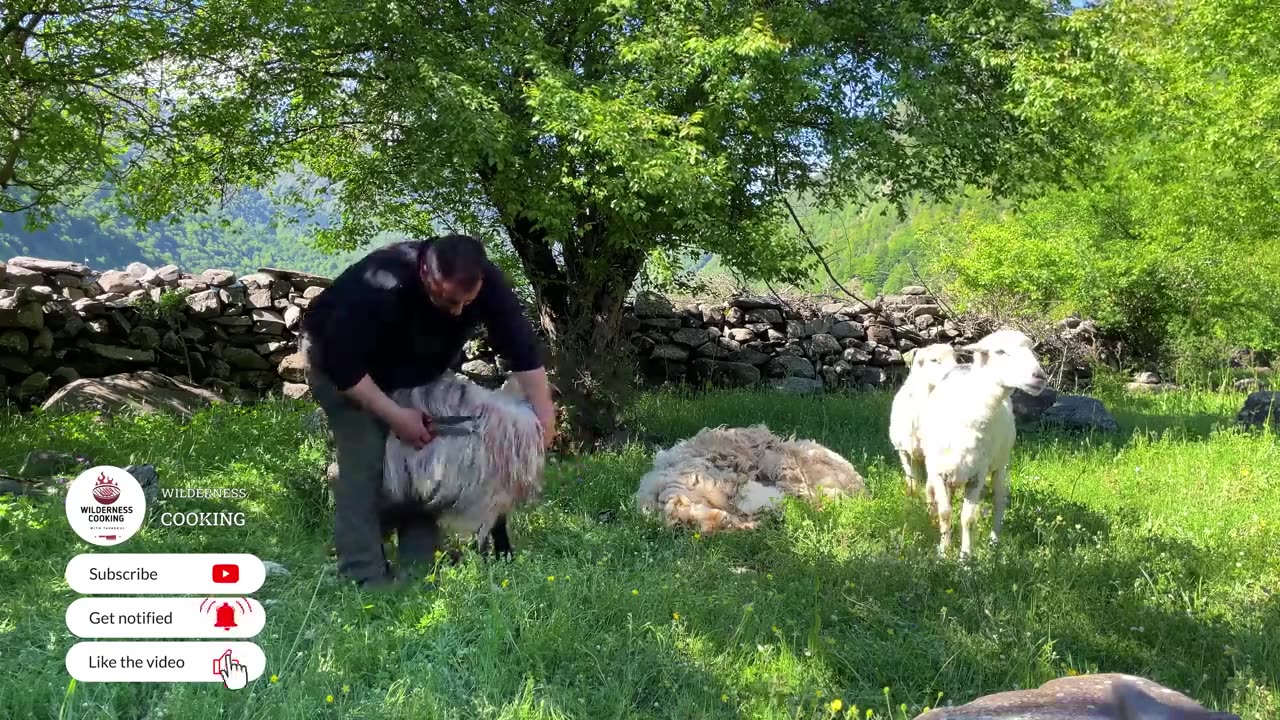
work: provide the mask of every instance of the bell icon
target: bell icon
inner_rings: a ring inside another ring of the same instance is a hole
[[[233,627],[237,627],[235,620],[235,608],[225,602],[216,609],[216,620],[214,626],[228,630]]]

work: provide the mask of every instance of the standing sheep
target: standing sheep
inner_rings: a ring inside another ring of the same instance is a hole
[[[998,542],[1008,498],[1009,464],[1016,436],[1016,427],[1010,397],[1015,388],[1037,397],[1047,386],[1047,380],[1028,337],[1016,330],[1002,330],[989,335],[962,349],[973,352],[973,364],[965,371],[959,366],[943,377],[926,400],[920,422],[920,433],[927,474],[926,492],[931,506],[936,507],[940,533],[939,553],[945,554],[950,544],[952,507],[951,496],[957,489],[964,493],[960,557],[968,557],[972,551],[971,533],[982,491],[988,476],[992,477],[993,523],[990,539],[992,543]]]
[[[505,521],[507,514],[518,504],[536,497],[542,490],[543,436],[539,421],[512,378],[497,392],[448,375],[430,384],[398,391],[390,396],[400,405],[420,409],[433,417],[473,415],[472,434],[439,434],[418,451],[392,434],[388,436],[385,449],[384,492],[393,503],[416,502],[440,516],[441,524],[458,532],[475,534],[481,555],[487,551],[492,536],[498,555],[510,554]]]
[[[909,494],[914,496],[927,477],[919,431],[920,418],[927,398],[944,375],[957,365],[955,349],[947,343],[937,343],[916,350],[912,359],[909,375],[893,400],[889,426],[889,438],[901,461]]]

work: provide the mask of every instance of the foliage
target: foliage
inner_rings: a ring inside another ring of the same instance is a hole
[[[1039,314],[1076,312],[1095,317],[1125,343],[1136,357],[1177,356],[1177,350],[1194,343],[1261,348],[1280,348],[1280,305],[1271,289],[1280,270],[1280,162],[1280,50],[1274,42],[1280,9],[1249,2],[1124,0],[1077,13],[1093,71],[1074,82],[1109,92],[1094,111],[1093,122],[1105,136],[1106,166],[1086,187],[1054,194],[994,219],[967,213],[930,231],[934,270],[952,279],[952,289],[971,300],[1016,302]]]
[[[159,499],[126,552],[245,552],[286,566],[289,576],[271,576],[254,596],[266,606],[266,627],[255,639],[268,659],[261,678],[243,692],[228,692],[214,683],[70,683],[64,656],[79,639],[67,631],[66,610],[76,597],[63,580],[67,560],[82,550],[59,502],[0,496],[0,658],[0,717],[92,719],[250,717],[288,720],[327,717],[559,720],[566,718],[817,718],[911,720],[927,706],[961,704],[983,694],[1032,686],[1072,673],[1127,672],[1149,677],[1246,720],[1272,720],[1280,714],[1280,622],[1273,590],[1280,581],[1280,456],[1275,438],[1213,427],[1229,424],[1242,396],[1181,393],[1106,401],[1123,428],[1116,437],[1023,434],[1016,448],[1003,552],[979,551],[972,566],[938,558],[924,503],[904,498],[900,468],[883,434],[890,394],[868,394],[857,402],[738,392],[703,395],[649,394],[627,409],[629,423],[666,445],[707,425],[763,422],[776,431],[817,439],[851,459],[867,480],[872,496],[810,508],[796,504],[756,531],[699,537],[635,515],[630,499],[653,454],[636,445],[553,463],[543,504],[514,513],[510,527],[519,558],[512,564],[467,562],[438,573],[436,585],[389,596],[361,594],[334,581],[323,441],[303,429],[314,404],[285,402],[204,409],[186,424],[154,415],[98,423],[86,416],[0,418],[0,466],[14,468],[32,447],[69,451],[109,464],[155,463],[163,488],[242,488],[243,499]],[[245,512],[243,527],[172,527],[157,520],[163,512]]]
[[[562,391],[629,373],[594,365],[617,353],[621,303],[648,258],[710,252],[749,277],[796,281],[806,276],[812,259],[800,239],[777,232],[788,221],[780,201],[790,193],[810,194],[821,203],[838,203],[869,183],[890,202],[918,192],[944,193],[967,181],[1011,192],[1057,177],[1065,159],[1088,155],[1087,136],[1074,128],[1080,99],[1051,95],[1051,86],[1022,68],[1026,56],[1070,67],[1056,8],[1036,0],[921,0],[905,3],[722,0],[712,3],[577,0],[427,7],[384,0],[297,3],[285,0],[210,0],[190,27],[171,65],[185,94],[168,124],[178,141],[148,158],[146,173],[130,175],[126,207],[141,218],[161,217],[221,187],[266,182],[280,169],[305,166],[326,182],[295,197],[301,203],[334,196],[342,208],[319,236],[324,247],[353,249],[381,230],[416,232],[440,223],[509,241],[532,287],[561,368]]]
[[[7,0],[0,8],[0,213],[31,209],[26,218],[37,225],[47,221],[56,205],[76,198],[86,185],[123,175],[149,144],[164,137],[162,125],[164,75],[156,69],[200,3],[184,0]]]

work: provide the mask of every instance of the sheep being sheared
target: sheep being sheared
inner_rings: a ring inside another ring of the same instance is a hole
[[[919,429],[927,472],[926,492],[930,506],[935,508],[940,530],[939,552],[945,555],[951,539],[952,492],[959,490],[964,494],[960,556],[965,558],[972,552],[971,531],[978,512],[978,503],[988,476],[992,479],[993,508],[991,542],[998,542],[1008,498],[1009,463],[1016,437],[1016,426],[1010,397],[1015,388],[1037,397],[1048,385],[1029,338],[1016,330],[1001,330],[963,348],[974,355],[970,366],[958,366],[941,379],[925,402]]]
[[[764,424],[743,428],[710,427],[656,454],[653,467],[641,480],[635,498],[640,512],[662,511],[669,527],[681,522],[692,524],[705,534],[724,529],[751,529],[756,526],[755,515],[763,510],[777,509],[784,494],[809,499],[846,493],[859,494],[865,491],[864,480],[846,459],[811,440],[784,439],[770,432]]]
[[[438,516],[441,525],[459,533],[475,534],[480,554],[486,553],[492,532],[495,550],[500,556],[511,554],[505,527],[505,516],[517,505],[535,499],[542,491],[544,452],[541,425],[513,377],[498,392],[448,375],[430,384],[392,392],[391,399],[403,406],[419,408],[432,417],[456,415],[477,416],[470,424],[475,433],[466,435],[438,434],[419,451],[390,433],[385,446],[384,492],[392,502],[415,502]]]
[[[914,351],[908,376],[893,400],[888,432],[889,438],[901,461],[909,495],[915,495],[925,480],[926,474],[923,451],[919,434],[919,423],[926,399],[943,376],[958,365],[954,348],[946,343],[936,343]]]

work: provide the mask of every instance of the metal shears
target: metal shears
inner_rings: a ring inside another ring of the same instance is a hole
[[[470,415],[453,415],[451,416],[434,416],[430,418],[431,428],[435,435],[460,436],[474,434],[477,430],[472,426],[466,424],[478,420],[478,416]]]

